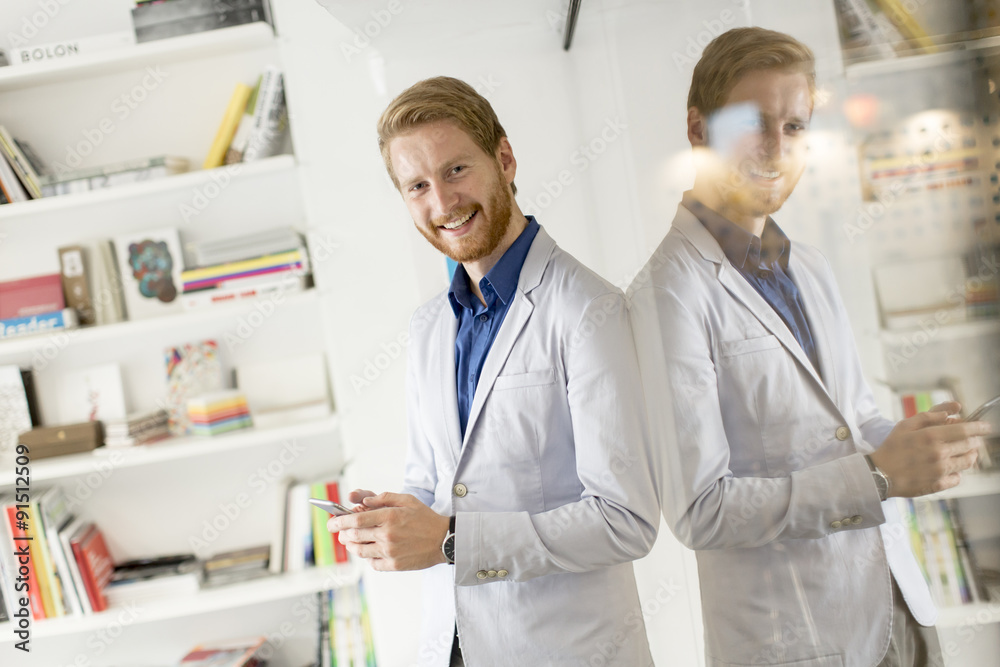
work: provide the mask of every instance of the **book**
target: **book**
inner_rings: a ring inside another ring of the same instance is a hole
[[[166,2],[136,2],[132,12],[133,24],[138,28],[143,28],[162,23],[170,23],[181,20],[214,14],[223,14],[237,10],[257,8],[267,11],[268,7],[264,0],[170,0]],[[269,12],[264,19],[270,21]]]
[[[308,272],[308,259],[304,249],[293,249],[285,252],[228,263],[186,270],[182,274],[184,293],[217,287],[229,281],[246,278],[266,276],[291,272],[302,274]]]
[[[262,277],[254,277],[224,281],[214,288],[184,293],[181,298],[184,310],[193,310],[225,304],[271,297],[303,291],[306,287],[307,279],[305,275],[291,272],[283,272]]]
[[[90,290],[85,251],[83,247],[78,245],[60,247],[58,251],[62,278],[62,286],[66,305],[76,311],[78,321],[81,326],[88,326],[96,323],[96,314]]]
[[[189,247],[195,268],[224,264],[294,250],[305,246],[302,235],[290,227],[278,227],[254,233],[245,234],[238,236],[192,243]]]
[[[226,390],[192,397],[187,400],[187,409],[193,435],[209,436],[216,435],[238,429],[251,427],[252,423],[245,397],[241,392],[234,390]]]
[[[326,528],[326,524],[329,517],[328,513],[317,507],[312,507],[312,525],[314,549],[314,558],[316,566],[324,566],[331,565],[335,562],[332,535]],[[310,486],[310,497],[324,500],[328,500],[326,484],[322,483],[315,483]]]
[[[348,553],[345,545],[340,542],[338,538],[339,532],[331,534],[334,553],[334,561],[337,563],[347,563],[349,559]],[[327,499],[339,503],[340,501],[339,484],[335,481],[331,481],[326,484],[327,494]]]
[[[902,35],[908,40],[922,53],[936,53],[939,49],[923,27],[904,6],[900,0],[875,0],[876,3],[889,18]]]
[[[277,358],[244,363],[235,367],[236,384],[246,395],[248,403],[254,416],[261,414],[313,405],[330,405],[325,355],[318,353]]]
[[[15,450],[19,434],[32,428],[33,423],[29,399],[21,369],[16,365],[0,365],[0,461],[5,469],[12,469],[14,464]]]
[[[64,309],[59,311],[32,316],[0,320],[0,340],[22,336],[50,333],[66,329],[76,328],[78,324],[75,311],[71,309]]]
[[[46,618],[46,613],[39,581],[38,552],[38,547],[27,540],[26,526],[29,515],[26,509],[18,509],[13,502],[9,502],[4,508],[5,519],[11,540],[9,543],[17,550],[27,543],[29,555],[27,582],[27,591],[21,591],[22,596],[26,592],[29,600],[30,610],[33,619],[38,620]]]
[[[30,197],[36,199],[42,197],[38,181],[38,175],[9,132],[4,126],[0,125],[0,149]]]
[[[279,69],[269,65],[262,74],[253,115],[252,125],[242,157],[243,162],[250,162],[278,154],[283,146],[288,132],[288,118],[284,92],[284,83],[283,76]]]
[[[3,194],[5,199],[8,203],[13,203],[27,201],[31,198],[19,179],[10,163],[4,155],[0,154],[0,190]]]
[[[109,238],[98,242],[89,256],[93,258],[92,269],[95,318],[98,325],[112,324],[124,321],[125,317],[124,294],[124,285],[119,273],[114,244]]]
[[[111,362],[64,373],[58,386],[58,418],[61,423],[70,423],[90,421],[124,420],[128,413],[127,405],[120,365],[115,362]]]
[[[84,611],[69,565],[69,557],[58,534],[73,520],[67,497],[60,487],[53,486],[42,492],[38,501],[39,515],[43,523],[45,535],[52,561],[55,576],[58,580],[63,597],[63,604],[68,614],[82,615]]]
[[[44,161],[38,155],[31,145],[22,139],[14,138],[14,143],[25,157],[31,167],[39,178],[44,175],[48,174],[48,169]]]
[[[165,350],[165,361],[167,381],[167,395],[163,407],[168,412],[170,433],[174,435],[187,435],[191,428],[187,410],[187,399],[202,394],[222,389],[222,371],[219,359],[217,342],[212,339],[169,348]]]
[[[114,570],[114,564],[106,545],[102,532],[94,523],[88,523],[69,541],[77,562],[92,606],[95,612],[102,611],[107,608],[107,602],[103,593],[104,589],[110,581]]]
[[[203,164],[203,169],[212,169],[223,165],[225,154],[232,140],[250,95],[252,91],[250,87],[243,83],[237,83],[229,102],[218,130]]]
[[[62,274],[54,273],[7,281],[0,283],[0,320],[29,317],[63,310],[66,306],[62,286]]]
[[[254,111],[262,77],[259,76],[248,100],[236,131],[224,158],[224,163],[228,165],[243,162],[243,155],[252,131],[254,122]]]
[[[29,502],[28,510],[29,519],[27,523],[28,527],[25,531],[26,536],[32,541],[36,567],[36,573],[41,591],[42,599],[47,618],[55,618],[66,614],[62,597],[63,593],[56,575],[37,502]]]
[[[141,233],[116,237],[114,243],[117,254],[127,314],[130,320],[143,319],[181,311],[179,296],[184,263],[180,238],[177,228],[165,228]]]
[[[82,574],[71,545],[71,539],[87,524],[82,518],[71,517],[68,523],[58,530],[58,539],[67,560],[68,569],[75,593],[84,614],[91,614],[94,610]]]
[[[198,645],[182,658],[178,667],[255,667],[259,665],[263,667],[263,663],[255,657],[266,642],[266,637],[261,636],[252,638],[209,643]]]
[[[168,155],[162,155],[146,158],[141,158],[113,163],[105,165],[74,170],[64,170],[56,173],[39,176],[39,184],[43,187],[78,181],[88,181],[92,179],[111,176],[118,174],[163,168],[167,174],[175,174],[187,172],[191,162],[186,158]]]

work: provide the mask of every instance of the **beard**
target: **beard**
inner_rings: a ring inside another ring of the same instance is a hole
[[[432,220],[429,229],[417,224],[418,230],[437,250],[458,263],[475,261],[488,256],[499,246],[509,228],[512,210],[512,195],[501,170],[498,165],[495,182],[488,195],[488,212],[481,204],[476,203],[460,207],[446,216]],[[476,229],[460,237],[452,239],[444,237],[438,227],[450,220],[463,217],[475,212],[482,219],[473,221]]]
[[[766,171],[780,171],[784,177],[780,188],[768,188],[756,183],[739,168],[731,168],[726,176],[730,186],[722,188],[722,207],[728,212],[744,216],[759,217],[772,215],[781,209],[796,187],[802,172],[795,174],[793,169],[776,165],[759,166],[755,161],[753,166],[758,166]]]

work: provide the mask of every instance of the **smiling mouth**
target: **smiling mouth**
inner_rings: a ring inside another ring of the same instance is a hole
[[[771,180],[775,180],[781,176],[781,171],[774,171],[759,169],[755,167],[750,167],[749,171],[750,175],[758,179]]]
[[[449,230],[456,230],[464,226],[475,217],[477,211],[472,211],[461,218],[441,226],[443,228]]]

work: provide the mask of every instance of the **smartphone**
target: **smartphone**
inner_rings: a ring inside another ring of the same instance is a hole
[[[1000,404],[1000,395],[998,395],[983,404],[969,415],[965,420],[968,422],[978,421],[992,408],[998,404]]]
[[[323,499],[310,498],[308,502],[334,516],[341,516],[351,514],[353,513],[351,509],[345,506],[335,502]]]

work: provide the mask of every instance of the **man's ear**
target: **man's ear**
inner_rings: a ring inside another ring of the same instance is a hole
[[[496,155],[508,184],[512,183],[515,177],[517,164],[512,149],[511,145],[507,137],[502,137],[497,150]]]
[[[689,107],[687,117],[687,135],[692,147],[708,147],[708,133],[707,120],[697,107]]]

